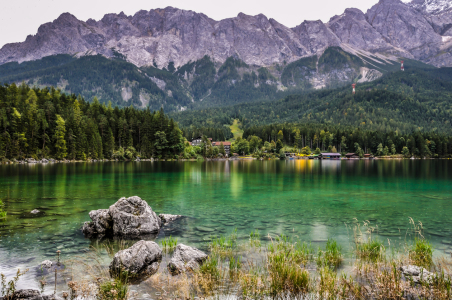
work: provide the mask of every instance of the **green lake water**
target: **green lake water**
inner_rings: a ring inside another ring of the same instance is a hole
[[[5,204],[8,218],[0,223],[0,272],[12,277],[18,267],[31,269],[19,283],[19,287],[39,288],[39,278],[36,267],[45,259],[55,260],[55,251],[60,250],[63,260],[79,254],[81,258],[90,247],[98,245],[98,241],[86,239],[79,229],[89,219],[88,211],[108,207],[124,196],[140,196],[158,213],[180,214],[187,217],[163,228],[157,238],[157,242],[166,236],[176,237],[181,242],[204,249],[210,236],[226,234],[237,228],[239,240],[247,240],[251,231],[258,229],[264,241],[269,236],[285,234],[299,240],[311,242],[315,247],[322,246],[328,238],[335,238],[346,251],[350,251],[354,222],[367,220],[377,228],[376,234],[388,244],[395,245],[404,241],[410,228],[409,217],[424,225],[424,234],[435,246],[435,255],[452,255],[452,160],[363,160],[343,161],[294,160],[289,161],[158,162],[129,162],[20,165],[0,165],[0,197]],[[42,212],[35,216],[29,212],[36,208]]]

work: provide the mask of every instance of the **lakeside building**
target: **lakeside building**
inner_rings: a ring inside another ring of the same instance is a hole
[[[212,141],[212,138],[209,138],[209,139],[214,147],[218,147],[223,143],[224,148],[227,155],[229,156],[231,152],[231,142],[225,141]],[[191,145],[194,146],[200,146],[202,142],[202,137],[200,136],[195,138],[191,141]]]
[[[231,142],[223,141],[224,142],[218,141],[214,142],[212,142],[212,146],[219,147],[220,147],[221,143],[223,143],[224,148],[227,155],[229,156],[231,148]]]
[[[320,155],[319,153],[319,158],[322,159],[341,159],[341,154],[339,153],[321,153]]]

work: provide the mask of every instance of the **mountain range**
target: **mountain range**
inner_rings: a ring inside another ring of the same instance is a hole
[[[23,43],[7,44],[0,49],[0,82],[12,83],[24,81],[38,85],[55,85],[67,92],[80,94],[91,100],[96,95],[102,103],[110,100],[117,105],[149,106],[155,109],[163,106],[167,110],[184,110],[193,108],[281,98],[286,95],[316,89],[340,86],[354,82],[367,82],[380,78],[383,74],[400,69],[400,60],[405,60],[407,65],[446,67],[452,66],[452,4],[445,0],[414,0],[408,3],[397,0],[381,0],[365,13],[355,8],[346,9],[342,15],[334,16],[326,24],[321,21],[305,21],[293,28],[289,28],[275,20],[262,15],[251,16],[240,13],[237,17],[216,21],[203,14],[171,7],[138,12],[134,15],[108,14],[98,21],[90,19],[85,22],[66,12],[52,22],[41,25],[36,35],[29,35]]]

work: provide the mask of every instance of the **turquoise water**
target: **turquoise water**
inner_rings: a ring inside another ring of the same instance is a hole
[[[22,287],[39,288],[39,278],[35,269],[43,259],[55,259],[55,252],[60,249],[63,261],[75,255],[83,256],[90,246],[97,246],[99,241],[86,239],[79,231],[84,221],[89,221],[89,210],[107,208],[121,197],[137,195],[146,200],[156,213],[181,214],[188,217],[163,229],[157,238],[157,242],[166,236],[177,237],[181,242],[204,249],[210,235],[226,234],[237,228],[240,240],[247,240],[251,231],[258,229],[262,237],[286,234],[296,239],[312,242],[314,246],[322,246],[328,238],[335,238],[348,252],[353,238],[352,226],[357,222],[369,221],[381,239],[393,245],[405,241],[410,226],[409,217],[424,224],[424,235],[430,239],[436,248],[435,255],[451,254],[452,248],[452,160],[368,160],[338,161],[295,160],[287,161],[159,162],[127,162],[26,165],[0,165],[0,197],[6,205],[8,218],[0,223],[0,271],[11,277],[19,267],[31,269],[20,283]],[[29,214],[34,208],[42,212],[37,215]]]

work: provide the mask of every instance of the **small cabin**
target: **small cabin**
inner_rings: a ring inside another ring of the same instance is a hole
[[[360,158],[358,157],[360,156],[355,153],[348,153],[345,155],[347,159],[356,158]]]
[[[319,155],[321,159],[339,159],[341,158],[341,154],[339,153],[322,153]]]

